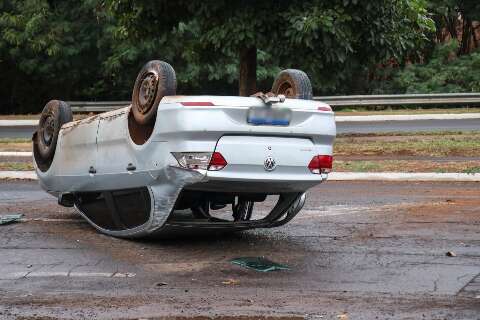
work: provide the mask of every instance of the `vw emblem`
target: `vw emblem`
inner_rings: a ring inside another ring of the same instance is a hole
[[[266,171],[273,171],[276,167],[276,163],[274,159],[270,156],[269,156],[265,159],[264,163],[264,167]]]

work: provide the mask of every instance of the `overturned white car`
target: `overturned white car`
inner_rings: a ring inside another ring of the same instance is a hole
[[[118,237],[140,237],[150,235],[166,235],[181,232],[245,230],[280,226],[291,220],[302,208],[307,190],[325,180],[332,167],[332,147],[336,132],[334,115],[329,105],[311,100],[312,91],[309,79],[304,72],[289,69],[281,72],[275,81],[271,93],[247,97],[213,96],[176,96],[176,82],[174,69],[163,61],[151,61],[144,66],[137,77],[130,106],[73,122],[70,108],[64,101],[52,100],[44,107],[38,128],[33,138],[34,162],[41,186],[48,192],[58,198],[59,204],[76,208],[85,219],[101,232]],[[254,204],[265,201],[268,196],[275,196],[270,209],[254,214]],[[220,218],[215,212],[223,212]]]

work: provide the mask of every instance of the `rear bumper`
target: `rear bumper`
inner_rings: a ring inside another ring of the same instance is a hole
[[[235,193],[240,193],[244,192],[249,193],[276,194],[295,192],[303,192],[321,183],[327,179],[328,175],[326,174],[321,174],[317,175],[311,174],[312,177],[307,179],[304,175],[298,176],[294,178],[293,176],[273,179],[261,179],[243,178],[239,175],[235,176],[223,176],[218,172],[208,172],[206,179],[196,183],[186,186],[185,189],[190,190]]]

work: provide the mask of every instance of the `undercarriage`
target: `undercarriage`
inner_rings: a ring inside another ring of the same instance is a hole
[[[239,231],[257,228],[269,228],[281,226],[292,220],[305,204],[306,193],[285,193],[277,195],[270,195],[258,193],[198,192],[200,191],[183,190],[180,194],[173,209],[164,223],[158,225],[155,230],[149,230],[148,234],[152,236],[158,235],[165,236],[178,233],[191,234],[214,232],[226,232]],[[122,232],[137,229],[137,233],[142,233],[142,228],[149,228],[149,222],[153,217],[156,205],[152,201],[148,187],[113,191],[73,193],[73,204],[86,219],[96,228],[120,236]],[[253,210],[261,204],[260,210]]]

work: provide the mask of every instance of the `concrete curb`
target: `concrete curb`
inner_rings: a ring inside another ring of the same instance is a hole
[[[36,180],[38,179],[36,173],[33,171],[0,171],[0,179],[8,179],[27,180]]]
[[[379,115],[357,116],[336,116],[335,118],[336,122],[373,122],[396,121],[402,121],[425,120],[452,120],[475,119],[480,119],[480,113],[462,113],[458,114],[427,114],[405,115]]]
[[[37,120],[0,120],[0,127],[33,127],[31,126],[35,127],[37,126],[39,121]]]
[[[373,173],[355,172],[334,172],[329,174],[328,180],[333,181],[439,181],[462,182],[480,182],[480,173],[473,174],[461,173],[413,173],[391,172],[377,172]]]
[[[32,157],[32,152],[28,151],[23,152],[17,151],[13,151],[11,152],[8,151],[4,152],[0,152],[0,157]]]
[[[329,174],[328,180],[331,181],[415,181],[419,182],[424,181],[430,181],[463,182],[480,182],[480,173],[473,174],[461,173],[412,173],[390,172],[367,173],[359,172],[334,172]],[[36,180],[38,179],[36,173],[33,171],[0,171],[0,179]]]

